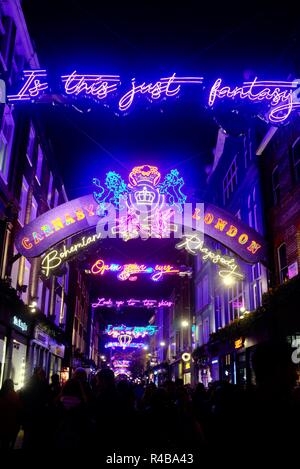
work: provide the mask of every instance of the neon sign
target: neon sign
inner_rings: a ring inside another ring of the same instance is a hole
[[[150,336],[154,335],[157,330],[157,326],[152,325],[144,326],[126,326],[122,324],[123,325],[119,326],[108,325],[105,331],[106,334],[113,337],[113,338],[117,338],[123,334],[131,336],[135,338]]]
[[[115,96],[120,89],[121,85],[121,80],[119,75],[92,74],[80,74],[75,71],[67,75],[61,75],[58,87],[66,98],[70,97],[92,99],[96,102],[101,101],[111,96]],[[122,92],[118,102],[118,109],[122,112],[128,111],[135,101],[137,97],[143,96],[152,102],[156,101],[163,98],[174,97],[180,93],[182,85],[198,85],[203,83],[203,77],[178,77],[174,72],[171,76],[161,78],[154,82],[138,84],[135,78],[132,79],[130,87],[128,91]],[[7,96],[8,102],[28,101],[37,102],[47,102],[52,98],[47,80],[47,70],[30,70],[23,72],[23,78],[25,82],[19,91],[15,94]],[[58,94],[56,90],[53,94]]]
[[[182,191],[184,181],[176,169],[172,170],[160,182],[161,174],[156,166],[148,165],[141,165],[133,168],[128,177],[128,184],[123,180],[121,176],[112,171],[108,172],[104,184],[94,178],[96,190],[91,194],[60,205],[36,218],[22,228],[16,235],[16,246],[19,253],[27,258],[38,257],[55,245],[76,234],[95,227],[97,234],[101,233],[102,238],[109,237],[115,238],[118,236],[124,240],[132,239],[141,236],[144,240],[150,237],[163,238],[173,236],[177,238],[182,238],[183,234],[193,231],[207,235],[221,243],[237,254],[247,262],[254,263],[260,262],[265,263],[267,256],[267,246],[263,237],[232,214],[209,203],[193,205],[186,203],[186,197]],[[53,252],[44,259],[45,272],[51,273],[59,259],[61,252]]]
[[[114,360],[113,363],[113,367],[116,368],[127,368],[129,367],[131,362],[128,360]]]
[[[29,327],[27,323],[23,321],[19,318],[17,316],[13,316],[13,319],[12,324],[22,331],[23,332],[24,332],[28,331],[28,327]]]
[[[148,215],[151,210],[151,217],[154,214],[155,221],[158,216],[158,224],[162,217],[161,211],[167,206],[176,208],[180,211],[182,211],[181,205],[186,202],[187,197],[182,193],[182,189],[184,182],[177,169],[172,169],[165,177],[163,181],[159,184],[161,174],[156,166],[146,165],[141,165],[133,168],[129,176],[129,182],[127,185],[120,175],[113,171],[108,171],[103,187],[97,178],[93,178],[93,183],[97,188],[93,195],[98,205],[97,213],[101,216],[105,211],[107,203],[111,203],[116,209],[122,209],[127,206],[130,221],[140,213]],[[173,212],[168,209],[168,213],[169,219]],[[144,216],[143,223],[146,221]]]
[[[68,248],[65,246],[59,251],[55,249],[49,252],[42,258],[41,265],[41,269],[45,276],[49,276],[49,274],[59,266],[60,266],[62,262],[65,262],[76,253],[81,250],[96,242],[101,237],[101,233],[86,237],[82,237],[81,241],[73,244]]]
[[[220,78],[216,80],[210,91],[208,103],[211,108],[216,100],[225,98],[246,100],[246,99],[255,103],[260,103],[264,101],[270,104],[270,109],[268,117],[269,121],[274,124],[284,122],[288,117],[292,111],[300,107],[300,104],[297,99],[297,93],[294,93],[297,88],[299,89],[299,83],[296,81],[259,81],[256,76],[252,82],[244,82],[242,86],[238,86],[232,89],[228,86],[222,86],[222,79]]]
[[[209,260],[214,264],[217,264],[220,268],[219,272],[219,276],[224,279],[233,278],[240,280],[244,278],[243,274],[240,272],[239,267],[234,258],[227,256],[223,255],[219,252],[213,251],[208,248],[204,246],[204,242],[196,235],[186,235],[180,242],[176,244],[176,248],[179,249],[185,248],[190,254],[196,255],[200,253],[202,254],[202,258],[204,261]]]
[[[239,100],[243,102],[247,101],[265,105],[269,122],[273,124],[279,124],[287,120],[292,111],[300,108],[299,97],[300,86],[299,81],[271,80],[261,80],[256,77],[251,81],[246,81],[237,86],[224,85],[222,78],[217,78],[213,84],[207,83],[203,77],[184,76],[178,77],[176,73],[153,82],[139,82],[133,77],[129,86],[123,85],[120,75],[100,74],[83,74],[76,71],[60,76],[55,89],[50,89],[47,71],[43,69],[23,70],[23,84],[17,92],[7,96],[8,103],[25,102],[49,102],[57,101],[57,94],[61,94],[59,102],[68,103],[70,99],[87,99],[96,103],[117,99],[116,108],[122,113],[126,112],[142,97],[148,102],[154,103],[159,100],[178,96],[184,86],[201,85],[201,91],[208,90],[208,106],[213,107],[218,100],[229,99],[233,102]]]
[[[113,371],[115,372],[114,373],[116,377],[120,375],[124,375],[128,377],[129,379],[131,375],[131,372],[129,370],[125,369],[117,369]]]
[[[128,348],[144,348],[145,346],[145,344],[141,342],[132,342],[127,344],[121,343],[118,341],[112,341],[107,343],[103,346],[106,348],[109,348],[122,347],[123,349]],[[133,339],[130,337],[129,335],[130,339]],[[122,337],[121,335],[120,337]]]
[[[204,213],[198,208],[196,208],[193,214],[193,219],[198,220],[203,219],[204,227],[204,233],[223,244],[231,250],[239,254],[242,258],[248,262],[260,262],[256,259],[266,259],[266,244],[263,238],[256,231],[242,223],[238,218],[214,205],[206,203]],[[262,251],[260,256],[258,251]]]
[[[103,259],[98,259],[91,268],[91,273],[94,275],[103,275],[109,271],[118,273],[117,278],[122,281],[128,280],[135,281],[137,280],[137,276],[141,274],[150,275],[151,280],[156,281],[161,280],[164,276],[168,275],[172,275],[176,274],[180,276],[191,276],[192,272],[189,267],[179,268],[169,264],[163,265],[156,264],[155,266],[151,266],[144,264],[130,263],[132,264],[118,264],[116,263],[106,264]]]
[[[90,305],[94,308],[101,307],[112,308],[114,307],[118,309],[122,307],[138,307],[147,308],[166,307],[170,307],[175,303],[168,300],[161,299],[163,300],[143,299],[145,300],[136,299],[132,298],[127,300],[114,300],[102,298],[98,298],[97,303],[93,303]]]

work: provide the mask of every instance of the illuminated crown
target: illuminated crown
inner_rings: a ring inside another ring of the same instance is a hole
[[[132,185],[135,186],[142,182],[147,182],[153,185],[154,187],[159,182],[161,175],[158,170],[158,168],[154,166],[144,165],[142,166],[134,167],[129,175],[129,180]]]
[[[134,196],[136,200],[137,205],[151,205],[153,202],[155,198],[155,193],[151,191],[148,191],[146,187],[144,185],[143,190],[134,192]]]

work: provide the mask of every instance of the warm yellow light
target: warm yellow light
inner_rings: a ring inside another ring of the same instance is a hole
[[[160,344],[161,347],[163,347],[167,344],[163,341],[161,341]]]
[[[181,323],[181,326],[184,327],[188,327],[189,326],[189,322],[187,320],[183,320]]]
[[[235,282],[234,278],[230,276],[223,278],[223,282],[226,286],[230,286],[234,284]]]
[[[242,313],[245,313],[246,310],[244,306],[243,305],[240,309],[241,314]]]

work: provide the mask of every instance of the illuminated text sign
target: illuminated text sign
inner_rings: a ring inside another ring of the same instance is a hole
[[[161,280],[164,276],[168,275],[172,275],[176,274],[180,276],[191,276],[192,273],[190,268],[186,267],[182,268],[183,267],[178,268],[174,266],[169,264],[163,265],[158,264],[151,266],[144,264],[130,263],[132,264],[118,264],[116,263],[106,264],[103,259],[99,259],[91,266],[91,273],[95,275],[104,275],[107,271],[113,272],[117,272],[117,278],[122,281],[129,280],[133,281],[137,280],[137,276],[142,274],[150,276],[151,280],[156,281]]]
[[[180,94],[184,86],[196,86],[199,95],[208,90],[208,95],[205,94],[204,103],[212,108],[219,101],[230,100],[233,104],[236,100],[265,106],[265,115],[270,123],[277,124],[286,121],[293,111],[300,108],[299,97],[300,89],[299,80],[290,81],[282,80],[261,80],[256,77],[250,81],[246,81],[233,86],[226,84],[222,78],[215,79],[214,83],[210,83],[201,76],[177,76],[176,73],[150,82],[140,81],[134,77],[129,84],[124,84],[119,75],[101,74],[86,74],[80,73],[75,70],[68,74],[60,76],[53,88],[49,84],[47,71],[43,69],[37,70],[23,70],[23,83],[14,94],[10,94],[6,97],[9,103],[26,102],[38,102],[51,103],[55,101],[65,104],[71,99],[75,100],[84,99],[98,103],[117,102],[113,105],[122,113],[127,112],[137,101],[139,97],[152,103],[162,99],[171,98]]]
[[[132,298],[127,300],[115,300],[102,298],[98,298],[97,303],[91,303],[93,308],[101,307],[112,308],[114,307],[118,309],[122,307],[140,307],[147,308],[166,307],[170,307],[175,303],[168,300],[163,300],[145,299],[141,300]]]

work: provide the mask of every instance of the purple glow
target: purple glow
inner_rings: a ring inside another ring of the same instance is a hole
[[[243,100],[248,99],[253,102],[269,101],[272,108],[269,114],[269,120],[272,122],[277,123],[285,121],[292,111],[300,106],[300,103],[293,101],[293,93],[292,89],[296,89],[298,85],[296,82],[284,81],[258,81],[256,76],[252,82],[244,82],[242,87],[236,87],[232,89],[228,86],[221,87],[222,79],[218,78],[215,82],[210,91],[208,104],[211,108],[217,99],[228,98],[234,98],[238,97]]]
[[[42,92],[48,89],[48,84],[44,79],[42,82],[41,78],[46,78],[47,74],[46,70],[26,70],[23,72],[26,79],[25,83],[18,93],[14,95],[8,95],[7,97],[9,101],[27,101],[36,98],[42,94]]]
[[[111,93],[117,90],[117,89],[120,84],[120,76],[116,75],[84,75],[78,74],[75,70],[69,75],[65,75],[61,76],[62,81],[64,84],[65,93],[69,95],[75,95],[77,96],[81,94],[86,95],[90,95],[100,100],[106,98]]]

